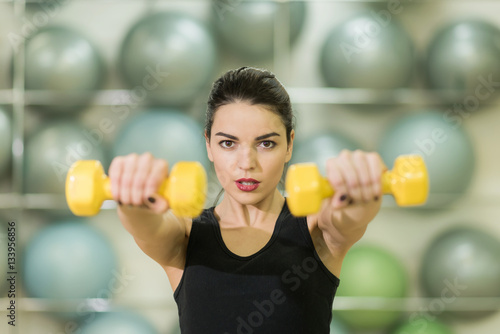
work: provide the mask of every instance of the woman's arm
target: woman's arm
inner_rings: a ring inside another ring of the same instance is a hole
[[[156,193],[160,185],[168,176],[168,163],[164,160],[154,158],[149,152],[141,155],[133,154],[117,157],[112,162],[109,169],[113,198],[120,204],[117,212],[120,220],[127,231],[131,234],[138,245],[147,255],[164,267],[183,265],[188,233],[191,225],[192,219],[176,217],[169,208],[167,201]]]
[[[376,215],[380,209],[382,196],[381,175],[387,168],[377,153],[369,152],[369,153],[358,150],[353,152],[345,150],[338,156],[327,161],[327,178],[335,191],[334,196],[325,200],[317,217],[317,223],[325,243],[331,253],[344,254],[363,236],[369,223]]]

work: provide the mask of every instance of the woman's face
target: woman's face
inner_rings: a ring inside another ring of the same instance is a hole
[[[290,133],[291,141],[287,148],[286,129],[279,116],[259,105],[252,105],[242,102],[222,106],[216,111],[211,131],[210,143],[206,142],[208,157],[214,164],[215,171],[219,180],[226,193],[243,204],[249,204],[258,202],[274,192],[281,178],[285,163],[290,160],[292,153],[294,130]]]

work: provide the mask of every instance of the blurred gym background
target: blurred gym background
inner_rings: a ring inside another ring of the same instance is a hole
[[[177,310],[167,278],[162,269],[142,253],[117,219],[114,202],[107,202],[99,215],[84,219],[71,215],[64,199],[64,181],[70,164],[78,159],[99,159],[107,169],[113,156],[148,151],[173,163],[180,160],[202,161],[210,177],[206,207],[211,207],[220,187],[207,161],[202,132],[207,95],[212,82],[224,71],[244,65],[271,69],[290,92],[297,120],[293,162],[315,161],[323,171],[325,159],[345,148],[379,151],[389,168],[399,154],[418,153],[424,157],[430,172],[431,192],[427,205],[417,208],[397,208],[389,196],[384,198],[383,209],[345,260],[333,313],[332,333],[436,334],[497,333],[500,326],[500,229],[498,225],[500,194],[499,112],[500,66],[500,3],[496,1],[350,1],[138,0],[116,1],[51,0],[36,2],[0,0],[0,205],[1,333],[115,333],[126,334],[178,333]],[[16,222],[16,327],[9,326],[7,266],[7,224]]]

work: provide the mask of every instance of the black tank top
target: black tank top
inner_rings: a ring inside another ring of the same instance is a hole
[[[177,304],[181,331],[184,334],[252,334],[267,333],[271,334],[286,333],[322,334],[329,333],[333,300],[340,280],[324,266],[314,248],[305,217],[295,217],[289,212],[286,201],[276,222],[272,236],[266,245],[253,255],[244,257],[232,253],[224,244],[218,222],[213,212],[214,207],[204,210],[200,216],[194,219],[188,244],[184,272],[179,285],[173,294]]]

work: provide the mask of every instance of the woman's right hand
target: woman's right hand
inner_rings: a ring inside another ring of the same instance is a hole
[[[118,156],[113,159],[109,168],[109,176],[111,184],[113,199],[123,206],[129,206],[147,208],[158,214],[162,214],[169,210],[168,202],[156,193],[161,183],[168,177],[168,164],[167,160],[155,158],[150,152],[139,155],[134,153],[124,156]]]

